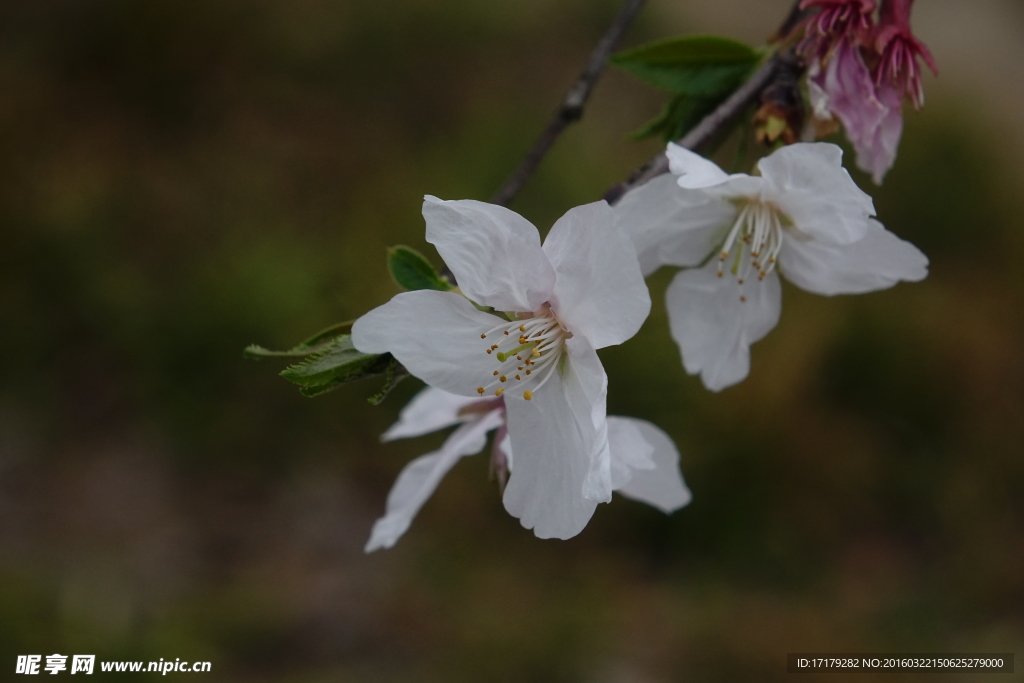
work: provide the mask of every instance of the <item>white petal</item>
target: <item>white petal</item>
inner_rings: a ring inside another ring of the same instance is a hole
[[[434,245],[454,275],[462,292],[473,301],[503,311],[533,311],[548,299],[555,281],[555,273],[541,249],[539,233],[531,223],[516,213],[503,207],[472,200],[445,201],[426,195],[422,212],[426,221],[426,240]]]
[[[595,378],[596,353],[591,358],[577,348],[575,353],[568,354],[562,371],[558,372],[527,401],[512,395],[506,399],[508,430],[515,455],[514,465],[503,498],[506,510],[540,538],[570,539],[584,529],[598,502],[586,497],[584,491],[595,470],[604,469],[610,492],[610,463],[607,459],[607,427],[604,415],[605,377],[602,368]],[[601,428],[594,426],[599,416]],[[603,458],[605,466],[597,465]],[[596,388],[599,397],[592,396]]]
[[[920,281],[928,275],[928,258],[912,244],[901,239],[884,228],[878,221],[872,220],[867,234],[862,240],[846,245],[835,245],[812,240],[799,240],[788,236],[781,251],[779,264],[786,278],[801,288],[811,292],[826,295],[863,293],[888,288],[900,281]]]
[[[383,442],[404,438],[414,437],[430,433],[458,423],[464,422],[469,418],[459,413],[462,409],[475,403],[481,402],[479,398],[461,396],[428,386],[416,395],[400,412],[399,419],[380,437]]]
[[[506,462],[506,466],[510,472],[513,466],[513,454],[510,437],[506,431],[498,446],[505,458]]]
[[[777,274],[774,270],[762,282],[753,276],[741,287],[729,272],[720,278],[716,276],[717,263],[714,259],[701,269],[685,270],[677,274],[667,291],[666,300],[672,335],[680,348],[684,366],[690,374],[699,374],[708,390],[717,391],[742,381],[749,373],[749,346],[761,339],[777,324],[781,310],[781,289]],[[747,301],[741,301],[741,295],[746,296]]]
[[[617,224],[631,237],[644,276],[649,275],[663,265],[692,266],[699,264],[724,238],[726,232],[736,216],[736,207],[718,197],[705,192],[680,188],[672,175],[664,174],[627,193],[614,208]]]
[[[666,513],[670,513],[688,504],[692,499],[692,495],[684,480],[679,467],[679,453],[671,439],[664,431],[646,421],[620,417],[608,417],[613,460],[619,451],[627,448],[640,449],[640,444],[634,441],[638,434],[650,452],[654,468],[634,469],[632,477],[628,483],[616,490],[623,495],[658,508]],[[629,429],[622,428],[629,424]],[[631,439],[626,442],[623,437]]]
[[[585,336],[595,349],[620,344],[635,335],[650,312],[650,297],[632,244],[627,235],[616,225],[614,211],[603,201],[572,208],[554,224],[545,241],[543,248],[556,272],[557,276],[551,300],[552,310],[573,334]]]
[[[866,234],[869,218],[875,213],[871,197],[859,189],[842,165],[842,150],[832,143],[799,143],[782,147],[757,164],[767,183],[763,199],[775,202],[792,220],[798,230],[814,238],[844,244],[859,240]]]
[[[460,458],[480,452],[485,445],[487,432],[500,426],[502,419],[502,410],[495,410],[462,426],[452,434],[438,451],[420,457],[412,461],[402,470],[388,495],[385,515],[376,521],[365,548],[365,552],[392,547],[410,526],[411,522],[428,498],[433,494],[441,480]]]
[[[669,162],[671,174],[677,176],[677,181],[680,187],[692,189],[712,187],[721,183],[728,179],[729,175],[713,162],[679,145],[669,142],[666,151]]]
[[[581,414],[585,407],[589,405],[594,436],[593,453],[589,472],[583,488],[584,497],[599,503],[610,502],[612,491],[610,465],[610,451],[607,432],[607,392],[608,380],[602,364],[594,348],[582,336],[567,339],[566,345],[568,353],[563,379],[565,394],[576,414]]]
[[[501,322],[500,318],[477,310],[465,297],[456,293],[430,290],[422,290],[398,294],[392,300],[362,316],[353,324],[352,341],[356,348],[367,353],[391,352],[411,373],[428,384],[449,392],[465,396],[478,396],[476,389],[488,383],[496,363],[494,357],[486,354],[487,342],[479,337]]]
[[[613,490],[619,490],[631,480],[637,470],[649,470],[655,468],[655,462],[652,457],[655,447],[647,442],[637,423],[642,421],[628,418],[609,416],[607,420],[608,424],[608,436]]]

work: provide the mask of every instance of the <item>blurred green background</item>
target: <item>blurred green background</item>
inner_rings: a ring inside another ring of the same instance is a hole
[[[671,272],[651,278],[656,310],[636,340],[601,353],[610,377],[610,412],[650,419],[675,437],[695,502],[670,518],[624,498],[601,507],[583,534],[567,542],[539,541],[504,513],[484,457],[468,458],[453,471],[395,549],[365,556],[361,549],[396,474],[408,460],[439,445],[443,434],[381,446],[376,439],[420,386],[409,380],[379,409],[364,400],[379,387],[368,381],[310,401],[277,375],[281,363],[242,361],[245,344],[286,347],[330,323],[358,316],[397,292],[384,267],[385,246],[404,242],[438,259],[422,238],[421,196],[485,199],[521,158],[617,9],[617,1],[320,0],[9,0],[0,6],[0,669],[11,675],[17,654],[94,653],[101,659],[211,660],[210,681],[595,681],[783,681],[787,651],[1024,652],[1024,168],[1024,55],[1024,8],[1011,0],[931,0],[916,7],[915,25],[944,70],[923,113],[909,113],[899,161],[882,189],[855,178],[875,196],[881,220],[932,258],[930,278],[874,295],[825,299],[786,286],[782,322],[754,351],[752,376],[740,386],[713,395],[684,373],[669,335],[661,297]],[[594,200],[659,146],[627,142],[626,134],[659,110],[664,97],[612,71],[601,83],[583,121],[566,134],[513,207],[544,230],[570,206]],[[760,44],[790,5],[786,0],[651,1],[625,45],[677,33],[717,32]],[[969,681],[992,677],[918,675],[915,680]]]

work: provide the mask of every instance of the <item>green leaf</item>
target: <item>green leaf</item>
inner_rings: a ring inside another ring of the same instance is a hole
[[[290,350],[284,351],[272,351],[255,344],[250,345],[243,350],[243,357],[256,360],[266,357],[304,357],[328,347],[340,336],[350,333],[354,321],[345,321],[331,326],[314,335]]]
[[[613,55],[609,61],[644,81],[670,92],[695,96],[713,96],[725,91],[735,89],[749,74],[760,60],[759,53],[745,44],[727,39],[710,36],[688,36],[661,40]]]
[[[408,247],[400,245],[388,250],[388,267],[395,281],[404,288],[411,291],[427,289],[447,291],[452,290],[452,285],[444,278],[438,274],[428,260],[416,251]]]
[[[368,354],[355,350],[349,334],[339,336],[327,347],[317,352],[302,363],[290,366],[279,374],[287,379],[302,386],[301,393],[307,396],[315,396],[334,389],[344,383],[388,372],[391,364],[395,361],[390,354]]]
[[[402,365],[392,358],[387,368],[385,384],[379,392],[367,399],[370,404],[376,406],[380,404],[401,381],[410,375],[406,369]]]
[[[628,63],[658,64],[672,66],[710,64],[742,63],[757,60],[760,56],[758,51],[741,42],[719,36],[681,36],[658,40],[611,55],[611,61],[619,66]]]
[[[638,64],[623,67],[635,76],[657,87],[672,93],[696,96],[708,96],[735,89],[748,77],[756,63],[752,61],[747,63],[722,65],[674,66],[667,67]]]
[[[630,134],[631,139],[638,140],[660,134],[666,142],[676,140],[682,137],[720,104],[724,100],[728,93],[724,93],[713,97],[696,97],[683,94],[674,96],[659,115],[636,131]]]

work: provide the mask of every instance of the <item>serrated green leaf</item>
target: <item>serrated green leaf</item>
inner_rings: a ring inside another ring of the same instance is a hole
[[[660,134],[666,142],[677,140],[682,137],[708,114],[716,108],[728,93],[724,93],[714,97],[696,97],[685,95],[677,95],[671,99],[662,112],[654,119],[650,121],[639,129],[630,134],[631,139],[638,140]]]
[[[406,369],[402,365],[392,358],[387,368],[385,384],[377,393],[367,399],[370,404],[376,406],[380,404],[400,382],[410,375]]]
[[[757,60],[760,56],[758,51],[741,42],[719,36],[679,36],[659,40],[616,53],[609,59],[615,64],[620,66],[630,63],[639,63],[651,65],[681,66],[708,64],[746,63]]]
[[[267,357],[305,357],[329,347],[339,336],[350,333],[354,321],[345,321],[331,326],[312,336],[290,350],[284,351],[274,351],[255,344],[250,345],[243,350],[243,357],[256,360]]]
[[[407,290],[412,291],[428,289],[443,291],[448,291],[452,289],[451,284],[444,278],[439,275],[427,259],[416,251],[403,245],[399,245],[388,250],[388,267],[393,277],[398,284]]]
[[[687,36],[661,40],[618,53],[610,58],[611,62],[652,85],[674,93],[695,96],[713,96],[725,91],[734,89],[749,75],[760,59],[759,53],[743,43],[713,36]]]
[[[698,97],[714,96],[720,93],[732,91],[742,83],[754,68],[756,62],[752,61],[747,63],[720,65],[670,66],[635,64],[623,65],[623,68],[635,76],[654,86],[675,94],[681,94]]]
[[[301,392],[305,395],[312,396],[320,394],[335,388],[341,384],[362,378],[384,373],[393,359],[389,354],[367,354],[356,350],[352,344],[350,335],[341,335],[326,348],[316,353],[303,362],[289,367],[279,374],[287,379],[302,386]]]

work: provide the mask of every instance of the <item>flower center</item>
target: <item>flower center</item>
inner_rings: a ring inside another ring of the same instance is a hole
[[[546,383],[557,367],[567,339],[573,335],[562,327],[548,306],[543,307],[524,318],[502,324],[481,335],[481,339],[493,340],[485,352],[495,358],[496,365],[489,383],[478,388],[478,393],[482,395],[495,386],[494,396],[501,396],[506,389],[521,394],[524,399],[531,400],[534,394]]]
[[[744,202],[734,223],[722,245],[718,260],[718,276],[723,277],[726,269],[735,276],[740,286],[755,273],[759,281],[764,279],[776,266],[777,258],[782,246],[783,236],[784,217],[779,208],[773,204],[753,199],[749,199]],[[746,296],[741,293],[740,300],[746,302]]]

